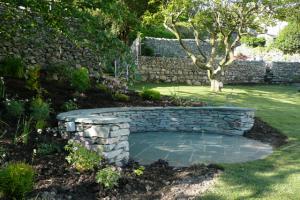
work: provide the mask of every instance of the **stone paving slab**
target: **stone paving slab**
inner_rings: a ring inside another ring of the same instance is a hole
[[[141,164],[147,165],[159,159],[163,159],[168,161],[170,165],[178,167],[187,166],[199,163],[228,163],[245,162],[253,160],[265,158],[267,156],[272,153],[272,148],[270,145],[262,143],[258,141],[239,136],[232,136],[209,133],[170,132],[145,132],[143,133],[133,133],[129,136],[130,156]]]

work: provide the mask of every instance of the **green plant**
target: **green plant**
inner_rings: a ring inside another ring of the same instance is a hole
[[[154,50],[145,44],[144,43],[141,47],[141,54],[144,56],[154,56]]]
[[[103,185],[106,188],[111,189],[119,184],[118,183],[118,182],[121,176],[120,172],[119,172],[115,169],[112,167],[106,167],[106,168],[99,170],[96,175],[96,182]]]
[[[32,119],[31,118],[27,119],[24,117],[25,118],[20,118],[18,121],[15,135],[14,142],[14,143],[18,143],[20,142],[24,144],[27,144],[29,139],[30,134],[32,131],[31,127],[32,123]]]
[[[69,152],[69,154],[66,158],[66,159],[68,162],[69,163],[79,171],[83,171],[92,170],[95,169],[93,168],[99,165],[102,158],[99,151],[97,152],[89,150],[80,144],[75,142],[70,141],[65,147],[65,150]]]
[[[97,83],[99,84],[96,84],[96,88],[100,90],[102,92],[107,94],[111,93],[110,89],[105,85],[101,83]]]
[[[300,24],[296,22],[291,22],[280,32],[274,43],[274,46],[279,49],[283,51],[285,53],[300,53]]]
[[[10,117],[15,118],[19,118],[23,113],[24,115],[25,109],[24,102],[17,100],[9,100],[5,102],[5,106],[7,115]]]
[[[50,104],[46,102],[41,98],[39,97],[35,97],[30,104],[30,115],[32,118],[32,119],[36,121],[36,128],[39,129],[43,129],[46,124],[46,120],[49,118],[50,112]]]
[[[75,110],[79,108],[76,102],[72,100],[70,100],[66,102],[61,106],[63,107],[61,107],[63,111],[66,111]]]
[[[138,168],[134,170],[134,174],[137,174],[135,175],[139,176],[143,175],[145,168],[144,166],[139,166]]]
[[[244,36],[241,38],[241,42],[246,44],[247,45],[251,47],[264,47],[266,43],[266,39],[261,37],[245,36]]]
[[[61,149],[59,145],[55,143],[42,143],[38,145],[37,148],[36,152],[38,156],[39,155],[43,156],[50,155],[56,153],[61,152]]]
[[[41,94],[42,90],[40,84],[40,73],[41,67],[38,65],[34,65],[27,68],[25,76],[26,80],[26,88],[28,88],[30,90],[35,91],[39,94]]]
[[[75,69],[72,74],[71,80],[71,84],[74,89],[79,92],[84,92],[88,89],[90,88],[90,83],[89,72],[87,68],[82,67],[78,69]]]
[[[5,98],[5,89],[6,91],[4,79],[3,77],[0,77],[0,100]]]
[[[68,65],[64,63],[56,63],[58,64],[54,64],[47,67],[47,74],[49,79],[60,80],[69,80],[71,78],[70,75],[72,71],[72,68]]]
[[[30,165],[23,163],[9,163],[6,167],[1,169],[0,172],[0,191],[4,196],[5,197],[11,199],[24,199],[26,194],[32,191],[34,183],[34,178],[35,174],[34,169]]]
[[[119,93],[115,93],[113,96],[114,99],[119,101],[128,102],[130,99],[131,98],[127,95]]]
[[[141,95],[141,97],[145,100],[160,100],[161,97],[160,92],[150,89],[143,89],[140,95]]]
[[[19,78],[23,78],[24,76],[25,71],[25,67],[23,63],[21,58],[17,57],[7,56],[9,57],[6,57],[2,60],[0,62],[0,75],[5,76],[9,76]]]

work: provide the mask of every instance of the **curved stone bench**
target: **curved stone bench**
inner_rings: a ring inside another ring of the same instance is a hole
[[[100,149],[103,153],[104,157],[110,162],[119,165],[129,160],[129,150],[128,137],[130,133],[138,132],[157,131],[179,131],[190,132],[213,133],[236,135],[243,135],[244,132],[251,129],[254,123],[254,109],[247,108],[227,107],[124,107],[122,108],[108,108],[88,109],[76,110],[60,114],[56,117],[59,121],[59,131],[68,138],[78,141],[84,145],[89,149],[95,150]]]

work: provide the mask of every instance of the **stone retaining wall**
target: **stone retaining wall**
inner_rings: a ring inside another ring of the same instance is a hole
[[[210,84],[205,70],[198,69],[192,62],[190,58],[179,58],[157,57],[153,57],[139,56],[139,71],[141,75],[143,81],[154,82],[160,82],[185,83],[195,85],[203,85]],[[224,83],[263,83],[266,70],[264,62],[260,61],[236,61],[230,66],[229,66],[225,72],[225,78]]]
[[[289,63],[285,62],[273,62],[270,69],[272,74],[272,82],[277,83],[285,83],[300,82],[300,62],[293,62]]]
[[[146,107],[134,107],[132,108],[107,108],[97,109],[77,110],[59,114],[57,118],[59,121],[59,126],[60,132],[70,138],[83,144],[88,148],[94,150],[99,149],[103,151],[103,155],[109,162],[121,165],[129,160],[129,150],[128,137],[130,133],[154,131],[177,131],[207,133],[216,133],[234,135],[243,135],[244,132],[252,128],[254,121],[254,110],[245,108],[223,107]]]

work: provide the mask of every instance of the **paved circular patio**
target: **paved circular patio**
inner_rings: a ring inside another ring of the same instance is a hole
[[[258,141],[239,136],[232,136],[208,133],[195,133],[173,132],[146,132],[142,133],[133,133],[129,135],[130,152],[130,156],[141,164],[146,165],[151,163],[159,159],[167,160],[171,166],[187,166],[199,163],[229,163],[244,162],[263,158],[272,153],[272,148],[270,145],[262,143]]]

